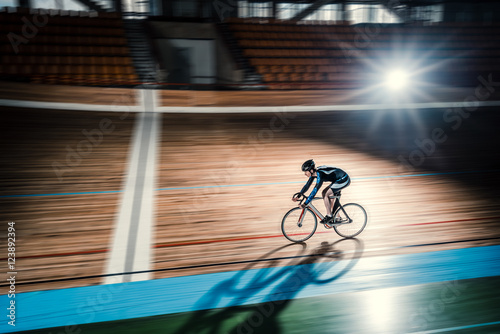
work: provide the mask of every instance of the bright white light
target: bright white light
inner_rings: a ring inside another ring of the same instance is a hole
[[[367,322],[371,329],[371,333],[395,333],[395,324],[398,320],[394,317],[397,312],[395,301],[396,294],[394,289],[388,288],[390,289],[380,289],[367,292],[366,300]]]
[[[402,70],[398,69],[390,71],[387,75],[385,82],[386,86],[393,90],[400,90],[406,87],[408,83],[409,76],[408,73]]]

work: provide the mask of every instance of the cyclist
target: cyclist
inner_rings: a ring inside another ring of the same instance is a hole
[[[312,159],[304,162],[301,168],[302,170],[309,179],[297,196],[292,197],[292,201],[298,201],[311,186],[316,177],[316,185],[309,195],[306,200],[301,206],[304,207],[310,203],[325,180],[332,183],[322,191],[322,195],[327,212],[327,214],[321,222],[323,224],[331,224],[333,219],[332,214],[337,210],[339,203],[336,198],[330,198],[333,194],[339,195],[341,190],[350,185],[350,176],[344,171],[342,169],[330,166],[320,166],[316,168],[315,163]]]

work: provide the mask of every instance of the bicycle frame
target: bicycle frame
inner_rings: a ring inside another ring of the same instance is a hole
[[[316,232],[318,225],[318,219],[323,220],[325,216],[311,203],[301,208],[305,197],[301,194],[297,193],[291,198],[297,202],[301,196],[300,206],[290,209],[283,217],[281,224],[281,229],[285,238],[293,242],[303,242],[311,237]],[[333,228],[338,235],[344,238],[351,238],[356,236],[362,232],[366,226],[367,222],[367,214],[365,209],[360,205],[356,203],[350,203],[343,205],[340,202],[340,193],[329,197],[329,199],[339,199],[338,208],[334,213],[334,217],[331,222],[321,222],[326,229]],[[315,197],[312,201],[321,199],[321,197]],[[352,224],[352,227],[344,228],[348,224]],[[312,217],[310,217],[308,211],[312,212]]]
[[[307,206],[320,220],[324,219],[324,215],[312,204],[312,201],[321,199],[323,199],[319,197],[315,197]],[[336,212],[333,212],[332,215],[335,216],[335,213],[340,210],[344,213],[350,223],[352,221],[345,210],[340,202],[340,196],[334,196],[336,195],[328,197],[332,199],[337,198],[339,202],[339,207]],[[299,219],[299,224],[302,224],[303,219],[305,210],[304,208]]]

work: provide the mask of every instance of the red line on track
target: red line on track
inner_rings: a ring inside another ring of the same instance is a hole
[[[240,241],[251,240],[275,238],[280,237],[285,237],[281,234],[277,235],[257,236],[233,238],[219,239],[206,240],[192,241],[154,245],[153,248],[162,248],[182,246],[206,244],[224,242]],[[82,255],[108,252],[110,249],[101,249],[99,250],[93,250],[74,252],[36,255],[16,257],[19,259],[28,259],[48,257],[70,256],[77,255]],[[458,222],[473,221],[496,219],[500,219],[499,215],[494,217],[488,217],[465,219],[444,221],[421,223],[407,224],[397,225],[397,227],[426,225]],[[331,231],[317,231],[315,234],[329,233]],[[1,258],[2,262],[8,258]],[[300,233],[295,235],[301,235]]]
[[[178,246],[194,245],[201,244],[205,244],[222,242],[239,241],[250,240],[263,239],[281,237],[285,237],[281,234],[277,235],[259,236],[234,238],[220,239],[205,240],[185,242],[163,244],[155,245],[154,248],[162,248]],[[309,233],[298,233],[292,235],[306,235]],[[316,233],[326,233],[329,231],[314,232]]]
[[[245,237],[235,238],[219,239],[205,240],[193,241],[174,243],[161,244],[153,246],[155,248],[159,248],[172,247],[179,246],[194,245],[205,244],[223,242],[234,241],[238,241],[251,240],[260,239],[273,238],[283,236],[281,235],[272,235],[268,236],[261,236]]]

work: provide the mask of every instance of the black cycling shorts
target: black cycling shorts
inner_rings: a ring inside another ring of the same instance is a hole
[[[345,188],[350,185],[351,181],[349,176],[345,176],[345,177],[332,183],[332,184],[328,187],[332,189],[333,193],[339,192],[341,190]]]

